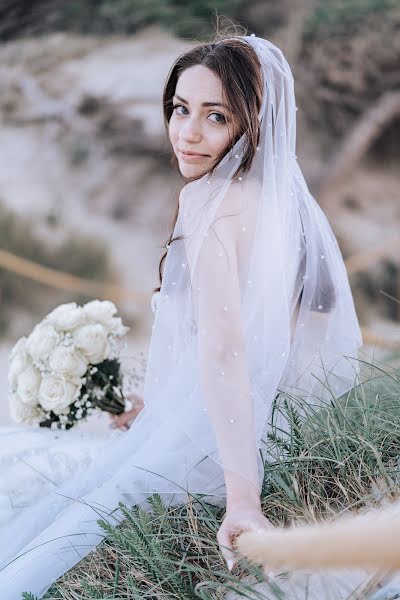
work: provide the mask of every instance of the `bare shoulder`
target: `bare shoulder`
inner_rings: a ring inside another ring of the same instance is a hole
[[[228,229],[232,235],[232,233],[238,234],[243,226],[249,222],[249,217],[255,210],[257,199],[259,195],[260,187],[259,183],[253,179],[243,177],[242,181],[235,181],[231,183],[217,211],[215,224],[222,234]]]

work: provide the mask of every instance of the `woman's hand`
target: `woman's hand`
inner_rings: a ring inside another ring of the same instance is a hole
[[[223,556],[227,563],[228,568],[231,572],[237,561],[233,550],[236,537],[245,531],[248,531],[274,527],[264,515],[259,505],[245,504],[238,504],[229,507],[217,534],[217,539]],[[264,574],[265,578],[272,574],[267,566],[264,566]]]
[[[131,394],[127,396],[127,399],[131,401],[133,405],[132,408],[118,415],[109,414],[111,421],[110,428],[120,428],[124,430],[128,430],[130,426],[136,417],[144,406],[143,398],[136,394]]]

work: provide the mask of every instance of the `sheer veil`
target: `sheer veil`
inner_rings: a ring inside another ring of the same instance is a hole
[[[293,76],[281,51],[270,42],[252,35],[239,37],[256,51],[264,81],[262,106],[259,113],[260,139],[250,170],[233,178],[246,144],[243,135],[221,161],[215,171],[183,186],[174,236],[184,236],[169,245],[152,331],[144,388],[145,406],[129,430],[96,459],[84,477],[73,477],[10,522],[1,530],[0,569],[0,597],[17,600],[25,590],[40,595],[102,540],[103,532],[96,520],[101,516],[114,524],[120,517],[118,503],[146,505],[146,498],[156,491],[171,503],[185,502],[189,491],[223,507],[226,496],[224,470],[234,473],[260,490],[264,471],[263,436],[267,430],[274,399],[280,390],[316,403],[344,393],[354,384],[358,372],[356,358],[362,339],[347,275],[340,250],[326,218],[309,191],[295,156],[296,112]]]

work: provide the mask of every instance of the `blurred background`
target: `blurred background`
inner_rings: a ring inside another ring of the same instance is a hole
[[[174,58],[197,43],[209,40],[217,28],[223,29],[231,21],[281,47],[293,70],[297,103],[297,158],[312,192],[326,213],[339,242],[346,263],[365,342],[364,355],[393,363],[399,362],[400,338],[400,0],[70,0],[0,0],[0,423],[8,423],[7,380],[8,355],[13,344],[58,304],[71,301],[83,303],[94,298],[114,300],[125,323],[131,327],[127,353],[147,352],[153,316],[149,305],[153,289],[159,285],[158,266],[171,225],[182,179],[170,166],[170,152],[163,123],[161,101],[164,81]],[[105,427],[105,420],[97,419],[94,428]]]

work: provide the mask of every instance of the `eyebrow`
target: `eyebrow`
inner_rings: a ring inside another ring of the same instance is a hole
[[[201,106],[205,107],[220,106],[228,110],[229,110],[229,107],[222,103],[218,102],[203,102]],[[183,98],[176,94],[174,94],[174,98],[175,97],[182,102],[186,104],[189,104],[187,100],[183,99]]]

